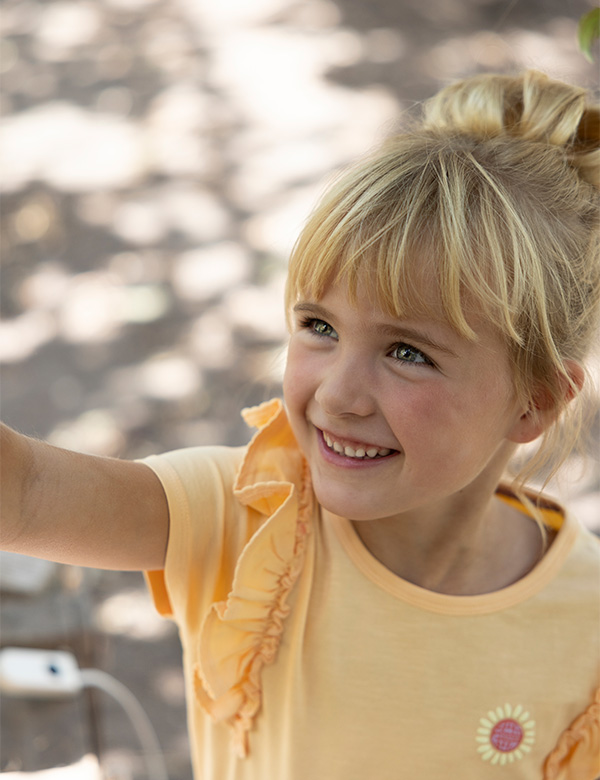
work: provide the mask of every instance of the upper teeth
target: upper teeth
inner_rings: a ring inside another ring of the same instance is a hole
[[[356,449],[347,445],[345,446],[332,439],[327,433],[323,432],[324,439],[328,447],[332,449],[336,452],[352,458],[363,458],[365,457],[374,458],[378,456],[383,457],[389,455],[391,450],[387,448],[379,448],[371,447],[367,449],[360,447]]]

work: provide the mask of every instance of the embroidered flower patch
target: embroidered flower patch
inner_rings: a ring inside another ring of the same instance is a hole
[[[515,707],[505,703],[504,707],[498,707],[494,710],[488,711],[487,716],[480,718],[480,725],[477,731],[476,741],[480,743],[477,749],[484,761],[488,761],[492,764],[504,765],[522,759],[525,754],[530,752],[535,740],[535,721],[530,719],[530,715],[520,704]]]

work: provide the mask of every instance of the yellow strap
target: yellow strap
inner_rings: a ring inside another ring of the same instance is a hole
[[[560,530],[564,521],[564,514],[557,508],[553,508],[549,506],[542,506],[540,510],[544,518],[544,522],[546,526],[556,531]],[[499,498],[511,506],[530,517],[530,513],[517,497],[499,491],[497,494]]]

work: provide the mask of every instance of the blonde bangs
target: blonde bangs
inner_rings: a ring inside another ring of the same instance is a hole
[[[381,310],[399,319],[411,316],[439,316],[440,304],[446,321],[465,339],[477,339],[468,321],[475,314],[494,322],[508,341],[523,343],[517,322],[530,286],[518,271],[530,261],[515,262],[515,257],[536,252],[527,239],[527,231],[519,226],[516,211],[507,261],[506,224],[500,202],[506,200],[499,188],[489,181],[473,156],[430,139],[416,138],[404,135],[388,144],[375,160],[368,159],[335,184],[311,216],[291,255],[286,300],[288,313],[300,295],[320,299],[330,284],[344,280],[352,300],[365,296]]]

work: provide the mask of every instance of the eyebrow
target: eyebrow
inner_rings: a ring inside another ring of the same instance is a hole
[[[377,331],[381,334],[398,341],[408,340],[416,342],[426,347],[448,355],[455,358],[459,357],[456,352],[449,347],[435,340],[425,333],[405,326],[398,326],[387,323],[382,323],[377,325]],[[335,320],[334,315],[325,308],[316,303],[300,303],[294,306],[294,312],[304,312],[313,314],[318,317],[328,321]]]

